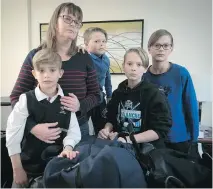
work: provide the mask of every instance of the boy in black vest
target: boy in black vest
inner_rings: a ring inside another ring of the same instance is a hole
[[[33,90],[21,95],[9,117],[8,120],[6,132],[6,147],[7,145],[9,155],[11,159],[13,170],[13,176],[14,180],[13,187],[26,187],[28,184],[30,179],[42,174],[46,165],[50,158],[59,154],[59,157],[75,158],[78,152],[72,150],[81,138],[81,134],[78,122],[75,113],[65,110],[61,104],[60,99],[64,94],[60,86],[57,82],[61,78],[63,74],[61,57],[58,54],[47,49],[42,49],[36,53],[36,54],[33,58],[33,64],[34,70],[32,70],[32,74],[38,80],[38,86]],[[30,133],[26,135],[24,132],[28,117],[32,117],[37,123],[55,123],[55,127],[60,129],[61,134],[59,138],[53,138],[54,142],[46,143],[40,140]]]

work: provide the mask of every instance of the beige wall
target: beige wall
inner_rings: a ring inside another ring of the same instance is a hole
[[[1,3],[1,25],[1,56],[1,96],[8,96],[10,93],[15,82],[21,66],[26,55],[29,50],[29,32],[28,23],[29,19],[28,14],[29,14],[28,7],[28,0],[2,0]]]
[[[84,15],[84,21],[111,20],[144,19],[145,24],[144,31],[144,47],[145,49],[149,37],[153,31],[162,28],[169,30],[173,34],[174,38],[175,47],[174,51],[170,57],[170,60],[182,65],[188,68],[192,76],[197,94],[199,100],[211,100],[211,92],[212,84],[211,80],[212,72],[211,68],[212,58],[211,46],[212,36],[212,19],[211,10],[212,4],[211,0],[131,0],[74,0],[72,1],[82,8]],[[39,34],[39,23],[48,22],[52,13],[56,6],[65,1],[59,0],[31,0],[31,6],[32,20],[31,24],[32,28],[32,48],[38,46],[40,37]],[[113,86],[114,90],[120,82],[125,79],[125,76],[112,76]]]
[[[212,1],[210,0],[122,0],[72,0],[83,9],[84,17],[84,21],[107,20],[117,20],[140,19],[144,19],[145,23],[144,30],[144,45],[145,49],[149,37],[152,32],[160,28],[164,28],[168,30],[174,35],[175,49],[169,60],[171,60],[188,68],[192,76],[197,94],[199,100],[211,100],[212,80]],[[1,32],[1,51],[0,56],[1,64],[1,96],[9,96],[14,84],[22,64],[29,50],[39,45],[39,24],[48,22],[54,9],[62,2],[66,2],[69,0],[1,0]],[[113,90],[126,76],[112,76]],[[10,112],[9,106],[1,115],[3,121],[1,125],[5,125],[8,113]],[[211,111],[211,107],[208,107],[207,113]],[[207,115],[209,121],[212,116]]]
[[[144,46],[146,49],[148,38],[153,31],[160,28],[168,29],[174,36],[175,41],[175,50],[169,59],[188,68],[192,76],[199,99],[210,99],[212,82],[210,81],[212,72],[211,66],[212,58],[211,46],[212,38],[212,21],[211,12],[212,4],[211,0],[159,0],[161,1],[153,0],[92,0],[74,0],[73,2],[80,6],[84,13],[84,21],[105,20],[145,19],[144,34]],[[2,51],[1,63],[2,67],[1,76],[2,80],[1,85],[2,96],[8,96],[11,91],[18,74],[21,65],[29,50],[39,45],[39,23],[48,22],[54,9],[61,3],[67,1],[61,0],[2,0],[2,39],[1,43]],[[113,84],[113,89],[117,88],[117,84],[125,78],[125,76],[112,76]]]

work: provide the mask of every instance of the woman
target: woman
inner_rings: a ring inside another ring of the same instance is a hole
[[[89,135],[89,130],[87,112],[97,105],[100,99],[99,92],[99,86],[97,80],[96,72],[93,66],[93,62],[92,61],[87,53],[82,54],[77,52],[76,42],[78,33],[82,25],[83,14],[81,8],[72,3],[63,3],[55,9],[50,21],[46,41],[39,47],[29,52],[23,64],[15,85],[10,96],[12,105],[13,107],[21,94],[33,89],[34,89],[37,83],[32,74],[32,59],[36,52],[44,48],[49,48],[57,52],[61,57],[63,62],[62,68],[64,71],[63,77],[58,81],[65,94],[61,99],[62,108],[63,108],[76,113],[79,123],[81,131],[83,137]],[[49,128],[56,126],[56,123],[36,123],[32,118],[28,118],[28,123],[26,132],[30,132],[41,140],[48,143],[52,143],[59,137],[61,132],[60,128]]]

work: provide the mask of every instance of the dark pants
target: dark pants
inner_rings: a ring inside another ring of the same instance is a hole
[[[106,102],[104,98],[102,102],[102,103],[95,107],[91,110],[89,116],[90,114],[93,125],[96,136],[100,130],[103,129],[106,123]]]
[[[89,136],[89,126],[88,121],[80,125],[81,137],[82,138]]]
[[[184,153],[187,153],[189,156],[189,158],[197,162],[200,161],[201,158],[198,151],[198,146],[197,142],[194,142],[187,141],[183,142],[175,143],[170,143],[166,142],[166,147],[174,150],[180,151]]]

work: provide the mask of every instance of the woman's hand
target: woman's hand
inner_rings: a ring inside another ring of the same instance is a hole
[[[80,103],[77,97],[77,96],[72,93],[69,93],[69,96],[65,96],[61,97],[61,99],[60,100],[62,105],[63,105],[65,109],[72,112],[76,112],[80,110]]]
[[[36,137],[42,141],[46,142],[47,143],[54,143],[56,139],[60,137],[60,135],[61,131],[59,127],[57,128],[51,128],[49,127],[54,127],[58,125],[58,122],[54,122],[56,123],[48,123],[38,124],[34,127],[32,128],[31,133]]]
[[[78,47],[77,45],[78,51],[78,52],[82,52],[84,54],[86,50],[85,49],[83,46],[79,45]]]

